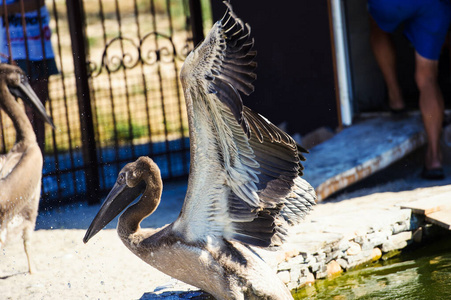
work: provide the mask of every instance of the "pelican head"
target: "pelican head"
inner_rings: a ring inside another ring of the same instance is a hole
[[[0,80],[6,83],[10,93],[14,96],[22,99],[27,104],[31,106],[38,114],[43,120],[55,128],[53,121],[47,113],[44,106],[29,84],[27,77],[24,73],[19,67],[6,64],[0,64]],[[5,97],[1,97],[2,99]]]
[[[141,157],[134,162],[126,164],[118,175],[117,181],[108,195],[98,213],[95,217],[87,231],[83,240],[85,244],[96,234],[115,218],[119,214],[135,200],[139,195],[143,193],[146,188],[146,184],[145,179],[154,174],[158,174],[157,179],[158,180],[160,171],[155,163],[149,157]]]

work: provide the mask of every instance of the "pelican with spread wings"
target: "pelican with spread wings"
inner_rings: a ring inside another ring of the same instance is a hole
[[[159,168],[149,157],[142,157],[122,168],[116,183],[86,233],[84,243],[89,240],[116,216],[126,208],[119,219],[117,231],[124,244],[135,254],[152,266],[173,277],[200,288],[218,299],[291,299],[291,293],[272,270],[249,246],[270,247],[281,245],[287,232],[287,226],[299,223],[303,217],[314,205],[316,197],[313,187],[301,178],[303,168],[300,161],[304,159],[300,148],[291,137],[262,116],[243,105],[240,93],[248,96],[254,89],[252,82],[256,79],[254,42],[250,35],[250,27],[236,16],[229,2],[224,2],[227,7],[226,15],[215,24],[204,41],[187,57],[180,75],[185,95],[189,123],[191,162],[187,193],[180,215],[174,222],[159,229],[141,229],[139,223],[156,209],[160,201],[162,190],[162,182]],[[140,200],[128,207],[141,193]]]

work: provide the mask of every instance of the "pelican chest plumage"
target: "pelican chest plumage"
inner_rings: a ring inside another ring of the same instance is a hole
[[[6,241],[7,233],[12,221],[17,218],[22,220],[24,249],[27,256],[29,272],[33,273],[33,266],[30,259],[29,244],[31,235],[34,229],[37,215],[40,196],[43,159],[41,151],[37,143],[34,131],[24,111],[14,97],[20,97],[35,110],[39,113],[42,118],[54,128],[53,122],[47,114],[43,105],[30,86],[25,74],[19,67],[6,64],[0,64],[0,107],[11,119],[16,132],[16,142],[8,153],[0,156],[0,248]]]
[[[140,222],[157,208],[162,194],[162,181],[158,167],[149,157],[141,157],[125,166],[121,171],[115,184],[86,233],[84,242],[88,241],[122,211],[127,208],[119,218],[117,231],[121,240],[131,251],[153,267],[175,278],[200,288],[218,299],[292,299],[290,292],[274,272],[249,246],[268,247],[281,245],[287,232],[286,226],[298,223],[314,204],[316,198],[314,190],[301,176],[303,167],[300,163],[304,158],[294,140],[263,117],[243,105],[239,92],[248,95],[253,91],[252,81],[256,80],[253,44],[249,26],[237,18],[228,2],[224,2],[228,9],[224,17],[214,24],[204,42],[188,55],[181,71],[181,79],[186,101],[189,125],[191,162],[187,193],[180,215],[174,222],[160,229],[140,229]],[[136,203],[128,207],[139,194],[143,194]]]

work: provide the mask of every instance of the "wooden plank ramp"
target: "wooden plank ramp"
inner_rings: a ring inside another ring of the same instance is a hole
[[[451,192],[440,194],[403,204],[400,205],[401,208],[411,209],[413,213],[423,215],[425,215],[425,221],[442,227],[446,229],[451,230]]]
[[[307,159],[303,164],[306,168],[304,178],[312,184],[318,195],[319,202],[336,192],[379,171],[405,156],[425,143],[425,135],[420,113],[414,113],[404,117],[380,116],[364,120],[343,130],[330,139],[310,149],[310,153],[306,155]]]
[[[449,230],[451,230],[451,208],[447,208],[449,209],[442,210],[429,214],[426,215],[425,221],[430,223],[435,224]]]
[[[428,197],[418,200],[406,203],[400,205],[401,208],[411,209],[413,213],[418,214],[427,215],[446,209],[451,208],[451,193],[445,193],[441,194]]]

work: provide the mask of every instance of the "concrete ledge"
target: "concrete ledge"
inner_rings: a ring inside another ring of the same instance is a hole
[[[412,244],[421,242],[425,231],[435,232],[427,229],[431,227],[426,218],[413,214],[412,209],[403,207],[412,207],[417,205],[419,200],[423,198],[431,200],[451,199],[451,185],[439,187],[428,188],[396,193],[384,193],[332,203],[320,203],[302,225],[296,226],[287,242],[278,254],[264,257],[277,271],[280,277],[287,285],[291,289],[299,288],[316,280],[334,276],[350,269],[382,259],[387,259],[399,253],[403,249]],[[436,206],[443,206],[443,202],[437,201]]]
[[[280,253],[272,257],[267,253],[261,253],[272,266],[277,265],[277,271],[280,277],[287,285],[291,289],[299,288],[318,279],[329,277],[372,261],[378,260],[386,253],[404,248],[411,243],[413,230],[419,227],[411,217],[411,209],[383,208],[377,210],[365,211],[359,213],[355,211],[333,215],[314,216],[310,222],[298,227]]]

